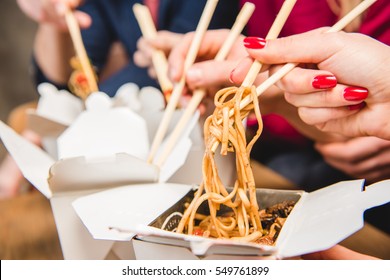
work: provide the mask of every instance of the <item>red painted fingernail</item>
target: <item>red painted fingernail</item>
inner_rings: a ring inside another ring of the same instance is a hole
[[[312,84],[313,88],[318,89],[325,89],[334,88],[337,84],[337,80],[335,76],[331,75],[319,75],[313,78]]]
[[[344,89],[344,91],[343,95],[345,100],[350,101],[361,101],[367,98],[368,94],[368,90],[366,88],[360,87],[348,87]]]
[[[353,111],[354,110],[359,110],[365,107],[366,103],[365,102],[361,102],[361,103],[353,105],[350,105],[348,106],[349,110]]]
[[[229,77],[229,81],[234,84],[233,76],[234,74],[235,69],[233,69],[230,74]]]
[[[262,38],[258,37],[248,37],[243,40],[244,44],[245,47],[251,49],[260,49],[264,48],[266,44],[266,40]]]

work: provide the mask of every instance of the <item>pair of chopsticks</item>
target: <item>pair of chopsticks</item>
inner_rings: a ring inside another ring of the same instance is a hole
[[[208,0],[204,9],[197,27],[187,55],[184,64],[184,69],[183,74],[179,82],[175,84],[161,122],[159,126],[155,135],[147,161],[148,163],[152,163],[156,153],[166,133],[174,112],[177,106],[181,95],[185,85],[185,76],[187,71],[194,62],[202,40],[210,22],[213,14],[215,10],[218,0]]]
[[[169,138],[169,139],[162,154],[156,164],[161,167],[169,155],[184,129],[202,100],[205,94],[205,89],[197,89],[194,93],[192,98],[183,114]],[[236,19],[235,23],[232,28],[227,39],[219,51],[215,58],[216,61],[223,61],[229,53],[231,48],[247,23],[255,8],[254,4],[247,2],[243,7]],[[152,55],[152,61],[153,65],[156,70],[158,80],[165,97],[170,90],[171,92],[173,86],[168,77],[167,76],[167,71],[168,65],[167,60],[163,52],[159,50],[155,50]],[[146,6],[139,4],[133,4],[133,11],[139,24],[143,37],[152,39],[156,37],[157,33],[149,10]],[[205,9],[205,13],[209,10]]]
[[[185,128],[191,117],[199,105],[205,94],[203,89],[194,90],[193,96],[181,118],[170,136],[164,149],[161,155],[155,164],[160,167],[164,164],[177,142],[182,132]],[[232,28],[229,36],[215,58],[216,61],[221,61],[225,59],[235,41],[247,23],[254,10],[254,6],[246,6],[244,5],[237,18],[235,23]],[[286,0],[283,4],[270,30],[267,35],[266,39],[276,39],[284,25],[297,0]],[[251,74],[242,84],[247,86],[251,86],[262,66],[260,62],[256,61],[252,66],[249,73],[256,73],[256,75]]]
[[[378,0],[364,0],[329,29],[325,32],[327,33],[336,32],[340,31],[348,25],[352,21],[366,10],[373,4]],[[287,63],[280,69],[271,76],[255,89],[258,97],[297,66],[300,63]],[[240,103],[240,109],[244,108],[252,102],[253,102],[252,97],[248,95]],[[258,73],[249,71],[245,79],[246,80],[252,80],[254,81]],[[230,117],[234,115],[234,110],[232,109],[229,113]],[[211,148],[215,152],[218,146],[218,144]],[[222,119],[217,122],[222,124]],[[254,64],[259,62],[254,61]]]
[[[160,156],[156,161],[156,165],[160,167],[164,164],[167,159],[178,141],[183,131],[193,115],[197,109],[206,93],[205,89],[196,89],[193,93],[192,97],[181,117],[168,139],[163,151]],[[221,48],[216,55],[214,59],[216,61],[221,61],[225,60],[236,40],[243,30],[250,18],[254,11],[255,7],[254,3],[246,2],[237,17],[233,26],[229,33],[229,34]]]
[[[167,59],[163,51],[155,49],[152,54],[152,63],[156,72],[157,78],[167,103],[168,103],[168,98],[172,91],[173,85],[167,75],[168,71],[168,64]],[[149,9],[147,6],[137,3],[133,5],[133,11],[135,15],[137,21],[139,25],[143,36],[148,39],[154,39],[157,35],[157,31],[155,26]]]
[[[66,5],[65,15],[65,19],[72,39],[76,54],[80,62],[81,68],[88,82],[89,88],[92,92],[98,91],[98,88],[94,73],[84,46],[80,30],[80,28],[72,10]],[[80,97],[85,100],[88,96],[88,94]]]

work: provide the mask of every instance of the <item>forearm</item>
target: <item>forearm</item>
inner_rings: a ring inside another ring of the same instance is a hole
[[[60,84],[66,84],[68,80],[72,70],[70,66],[70,58],[75,55],[71,39],[69,33],[58,30],[55,26],[48,24],[40,24],[35,38],[34,47],[34,55],[37,63],[46,77],[53,82]]]

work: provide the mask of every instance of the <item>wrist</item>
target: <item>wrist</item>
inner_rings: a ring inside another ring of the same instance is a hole
[[[70,66],[70,58],[74,56],[75,54],[71,38],[69,33],[60,30],[51,24],[42,24],[39,25],[34,44],[34,55],[37,63],[46,77],[50,80],[59,84],[66,84],[72,70]]]

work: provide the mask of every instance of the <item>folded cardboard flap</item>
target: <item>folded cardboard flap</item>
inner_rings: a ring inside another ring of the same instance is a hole
[[[73,202],[73,206],[76,212],[88,230],[94,238],[98,239],[123,241],[124,240],[129,240],[136,234],[129,232],[122,232],[110,229],[113,227],[118,228],[126,228],[130,225],[147,225],[160,215],[184,196],[192,187],[188,185],[172,184],[144,184],[142,185],[133,185],[116,188],[82,197]]]
[[[83,259],[91,260],[98,259],[104,259],[107,254],[110,250],[114,243],[114,241],[105,240],[105,241],[92,239],[93,238],[86,229],[75,212],[71,204],[75,199],[81,195],[87,195],[88,193],[82,193],[78,192],[71,194],[53,196],[50,201],[60,241],[64,259],[74,259],[78,260]]]
[[[64,159],[56,162],[40,148],[22,137],[2,122],[0,122],[0,136],[7,149],[18,165],[26,179],[32,183],[38,190],[47,197],[51,198],[54,193],[58,192],[97,189],[105,187],[110,187],[133,183],[156,182],[159,177],[159,170],[156,166],[148,164],[144,161],[130,155],[122,153],[116,154],[111,157],[97,158],[92,158],[80,157]]]
[[[107,156],[122,152],[132,155],[139,158],[146,158],[149,148],[148,142],[147,125],[144,119],[126,107],[114,107],[110,98],[104,92],[94,92],[86,101],[86,110],[80,114],[72,124],[58,139],[58,144],[59,158],[65,158],[81,156]]]
[[[84,107],[82,100],[65,90],[58,90],[54,85],[47,83],[43,83],[37,86],[38,91],[41,96],[38,102],[36,113],[41,116],[48,119],[66,126],[68,126],[76,119],[79,114],[83,111]]]
[[[2,140],[8,151],[15,161],[26,179],[31,183],[44,195],[49,199],[52,195],[48,182],[47,183],[48,171],[55,161],[37,146],[28,141],[14,131],[2,122],[0,120],[0,137]]]
[[[68,126],[42,116],[37,113],[36,110],[28,110],[27,113],[27,127],[31,130],[38,134],[41,137],[51,137],[56,138],[63,133]]]
[[[94,189],[109,188],[138,183],[148,183],[158,181],[159,175],[159,170],[156,166],[146,163],[145,161],[124,153],[120,153],[111,157],[93,158],[79,157],[63,159],[52,165],[50,169],[49,184],[53,192],[65,192]]]
[[[365,187],[364,191],[360,193],[361,203],[363,209],[367,209],[388,203],[390,199],[390,179],[382,181],[370,185],[366,187]]]
[[[298,203],[287,220],[281,232],[277,242],[279,249],[279,253],[281,257],[290,257],[321,250],[327,249],[336,244],[363,227],[363,215],[364,211],[372,207],[386,203],[390,201],[389,180],[367,187],[363,189],[364,180],[347,181],[340,182],[306,195],[303,200]]]

